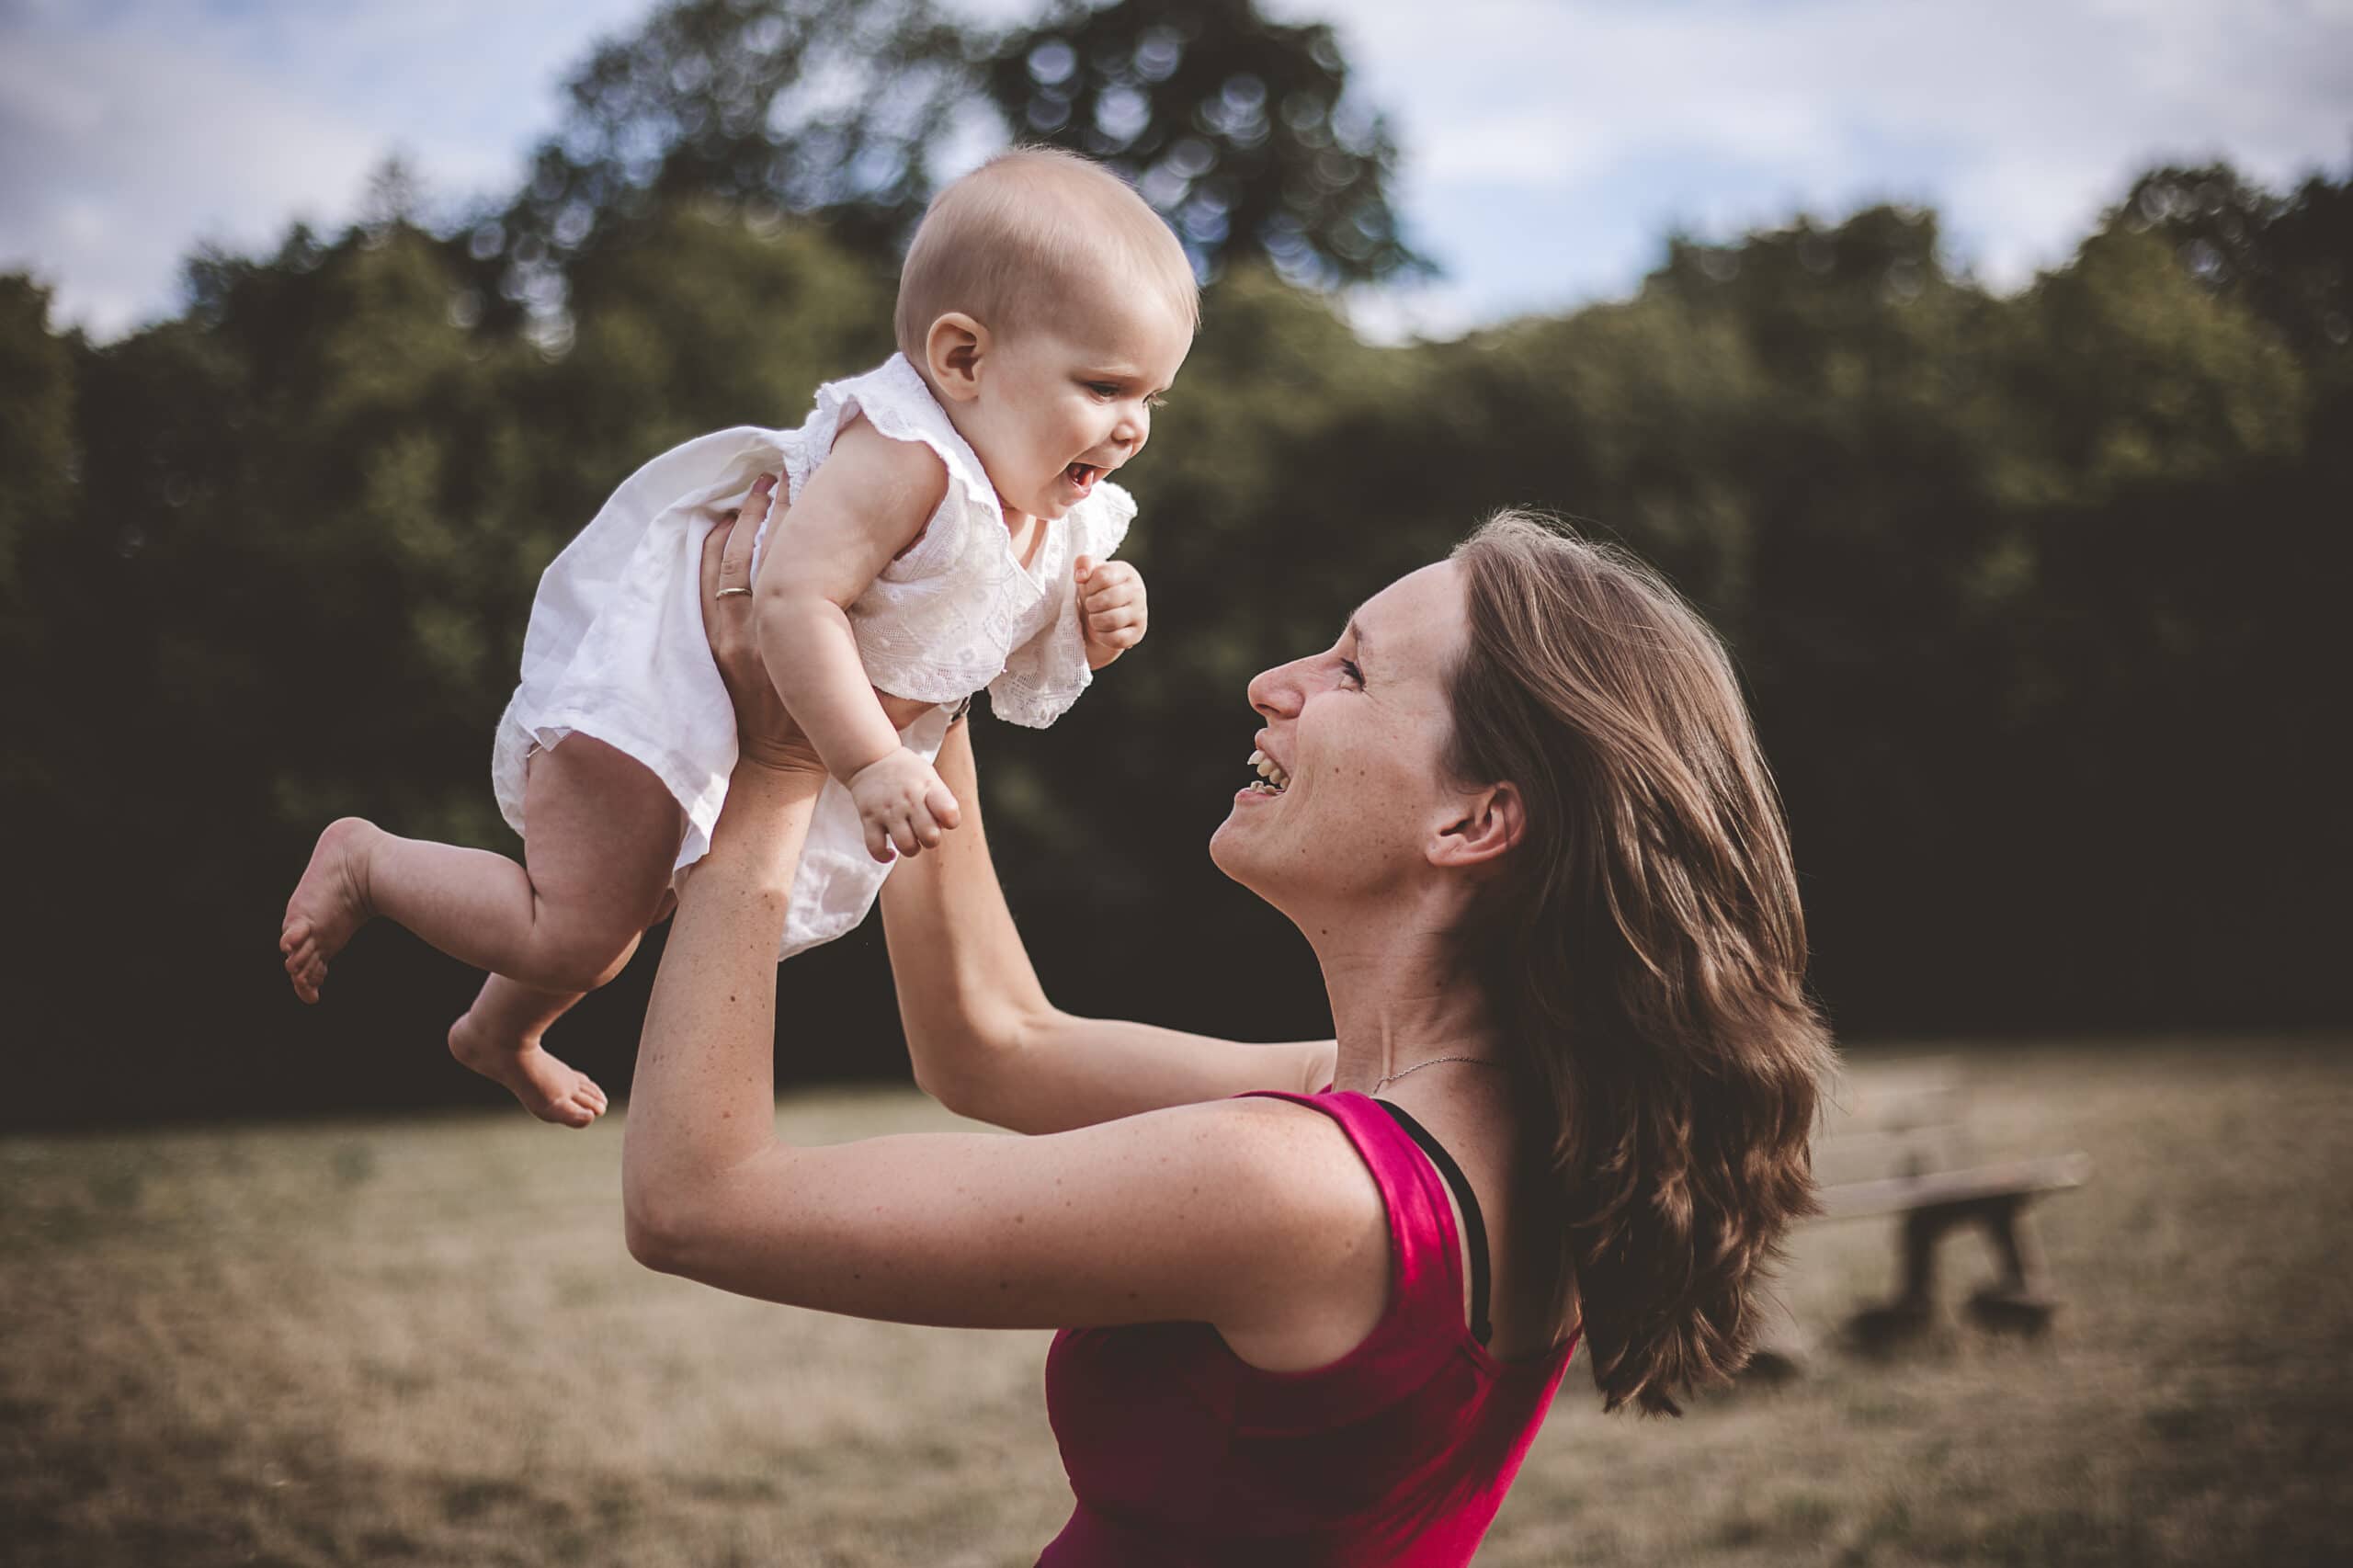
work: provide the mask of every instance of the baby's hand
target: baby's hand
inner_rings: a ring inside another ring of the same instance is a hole
[[[945,830],[955,828],[961,817],[957,801],[929,763],[910,748],[902,746],[853,775],[846,783],[861,819],[867,846],[876,861],[890,862],[895,852],[912,857],[940,843]]]
[[[1147,626],[1147,602],[1143,581],[1133,564],[1117,560],[1098,563],[1084,554],[1075,562],[1075,574],[1089,668],[1100,670],[1142,639]]]

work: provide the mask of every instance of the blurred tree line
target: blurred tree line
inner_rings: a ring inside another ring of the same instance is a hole
[[[337,813],[515,853],[485,777],[538,572],[631,468],[688,434],[737,422],[798,423],[814,386],[887,356],[894,254],[957,136],[1051,138],[1115,162],[1173,222],[1211,282],[1203,333],[1133,481],[1146,510],[1130,546],[1154,588],[1153,637],[1052,731],[979,730],[991,838],[1041,971],[1064,1006],[1267,1039],[1323,1029],[1323,995],[1306,947],[1202,853],[1249,753],[1248,676],[1329,640],[1356,601],[1508,504],[1566,510],[1662,566],[1731,640],[1789,802],[1827,1006],[1848,1033],[2343,1020],[2341,890],[2353,865],[2333,732],[2353,445],[2353,186],[2319,176],[2281,196],[2218,167],[2149,172],[2062,267],[2001,296],[1946,265],[1933,213],[1882,207],[1709,244],[1677,237],[1634,297],[1437,343],[1368,347],[1319,290],[1418,271],[1388,197],[1396,154],[1379,115],[1355,100],[1329,29],[1267,23],[1246,0],[1066,5],[1002,36],[960,31],[921,0],[693,0],[597,51],[573,84],[573,111],[512,199],[436,223],[395,167],[346,233],[293,230],[269,256],[197,256],[181,315],[109,345],[56,329],[36,280],[0,278],[0,671],[9,733],[0,786],[18,915],[6,946],[14,1055],[28,1070],[0,1122],[32,1124],[503,1097],[439,1049],[476,979],[388,926],[362,934],[313,1011],[290,998],[274,952],[279,910],[318,828]],[[787,1080],[901,1071],[879,925],[782,969]],[[620,1088],[659,941],[562,1028],[561,1051]]]

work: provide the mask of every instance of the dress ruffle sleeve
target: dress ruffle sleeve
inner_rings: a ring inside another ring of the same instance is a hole
[[[1111,558],[1124,539],[1137,508],[1133,499],[1124,489],[1107,481],[1099,483],[1094,494],[1067,519],[1073,526],[1069,547],[1059,553],[1058,605],[1040,629],[1006,656],[1003,673],[988,684],[992,711],[1000,719],[1026,727],[1046,728],[1065,713],[1092,682],[1073,574],[1078,555],[1087,555],[1098,562]]]
[[[919,538],[879,574],[847,612],[868,676],[876,687],[900,697],[938,703],[957,703],[997,675],[1005,654],[1005,628],[1021,619],[1038,593],[1006,550],[1000,503],[980,460],[903,356],[872,373],[822,388],[805,437],[811,453],[829,451],[844,422],[858,415],[887,438],[921,444],[935,452],[946,469],[949,491]]]

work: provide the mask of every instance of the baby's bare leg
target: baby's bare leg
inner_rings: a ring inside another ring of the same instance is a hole
[[[330,957],[370,915],[390,916],[446,953],[540,993],[540,1028],[567,1004],[554,999],[593,989],[619,971],[663,902],[684,825],[683,815],[665,787],[643,767],[605,744],[578,734],[532,758],[526,793],[527,867],[485,851],[398,838],[355,818],[330,826],[290,905],[282,943],[298,993],[313,1001]],[[454,1030],[451,1046],[469,1064],[506,1084],[537,1114],[565,1121],[580,1108],[579,1075],[545,1056],[525,1019],[525,1032],[468,1028],[463,1046]],[[509,1005],[496,1013],[510,1022],[521,1016]]]
[[[498,974],[488,976],[473,1005],[451,1027],[447,1040],[452,1055],[460,1062],[508,1087],[533,1115],[564,1125],[583,1128],[607,1108],[607,1096],[593,1079],[547,1052],[540,1043],[545,1029],[580,1000],[585,992],[539,990]]]
[[[289,930],[304,924],[323,962],[367,917],[385,915],[460,961],[550,991],[586,991],[605,983],[627,957],[665,892],[685,823],[679,808],[651,772],[609,745],[578,734],[532,757],[526,790],[526,865],[490,852],[398,837],[358,819],[343,819],[326,830],[289,909]]]
[[[505,1083],[510,1068],[521,1069],[532,1081],[530,1094],[510,1082],[509,1085],[537,1115],[569,1125],[585,1126],[607,1108],[607,1096],[594,1081],[538,1049],[546,1029],[584,997],[585,992],[540,990],[498,974],[488,976],[474,1004],[451,1028],[448,1043],[459,1061]],[[675,898],[665,892],[649,925],[666,919],[675,908]]]
[[[576,734],[531,758],[526,787],[527,875],[537,897],[533,940],[506,963],[497,963],[472,1007],[452,1026],[448,1043],[459,1061],[507,1086],[529,1109],[544,1119],[583,1127],[606,1108],[606,1096],[593,1081],[543,1051],[543,1030],[585,994],[618,974],[667,901],[671,872],[685,819],[665,787],[640,765],[604,743]]]

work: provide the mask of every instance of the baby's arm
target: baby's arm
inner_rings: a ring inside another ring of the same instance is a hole
[[[777,690],[832,774],[850,788],[865,825],[869,848],[879,860],[938,843],[940,829],[955,826],[958,807],[927,762],[901,744],[896,728],[865,674],[846,608],[918,534],[945,494],[948,476],[939,458],[919,444],[890,440],[860,419],[847,426],[779,523],[765,550],[756,589],[756,622],[761,656]]]

